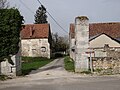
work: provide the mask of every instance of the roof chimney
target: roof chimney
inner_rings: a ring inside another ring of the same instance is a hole
[[[32,37],[34,32],[34,26],[31,26],[30,29],[30,37]]]

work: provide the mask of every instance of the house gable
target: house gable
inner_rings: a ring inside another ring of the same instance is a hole
[[[97,36],[90,40],[90,46],[91,48],[104,47],[105,45],[106,44],[107,44],[111,47],[120,47],[120,42],[115,39],[111,37],[106,34],[102,33],[104,34],[101,34]]]

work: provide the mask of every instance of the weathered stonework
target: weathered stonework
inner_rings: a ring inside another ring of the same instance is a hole
[[[50,56],[51,52],[52,37],[51,35],[50,24],[26,24],[28,25],[24,25],[21,31],[21,38],[22,52],[22,56],[33,57],[45,57],[50,58],[51,54]]]
[[[89,37],[89,27],[88,18],[84,16],[80,16],[82,17],[77,17],[75,20],[75,72],[80,72],[88,70],[89,67],[88,62],[89,64],[88,60],[88,57],[86,53],[89,46],[88,47]]]
[[[110,50],[110,48],[106,49],[104,52],[108,53],[107,54],[107,56],[105,57],[92,57],[93,65],[93,69],[94,67],[95,72],[98,71],[99,71],[100,74],[119,74],[120,72],[120,53],[119,49],[115,51],[114,49]]]
[[[50,58],[51,51],[50,50],[50,45],[48,41],[48,39],[42,39],[44,38],[40,39],[22,39],[21,43],[22,45],[22,56],[36,57],[45,57]]]
[[[107,58],[92,58],[93,62],[93,67],[94,71],[99,73],[100,74],[119,74],[120,72],[120,57],[119,59],[115,58],[105,57]]]
[[[0,67],[1,67],[0,74],[6,75],[10,76],[8,75],[12,76],[16,76],[21,75],[21,55],[20,51],[15,55],[11,57],[11,58],[14,64],[15,65],[11,65],[8,61],[9,60],[3,61],[0,63],[1,64]]]

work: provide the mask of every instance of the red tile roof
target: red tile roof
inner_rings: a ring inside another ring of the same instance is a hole
[[[90,31],[89,34],[90,32],[90,37],[98,34],[104,33],[114,38],[116,38],[120,37],[120,23],[92,23],[91,25],[90,23],[89,29],[90,27]]]
[[[74,24],[70,24],[70,33],[69,33],[71,38],[75,38],[75,28]]]
[[[95,36],[95,35],[101,34],[101,33],[104,33],[112,37],[112,38],[120,38],[120,23],[118,22],[118,23],[91,23],[91,24],[89,24],[89,30],[90,31],[89,34],[91,38],[92,36]],[[70,35],[72,33],[72,35],[74,35],[74,36],[70,37],[72,38],[75,37],[75,32],[74,32],[75,31],[75,27],[74,24],[70,24],[70,27],[72,27],[70,28]],[[74,33],[74,34],[73,33]]]
[[[48,24],[26,24],[28,25],[23,25],[23,29],[21,31],[21,38],[24,39],[31,39],[36,38],[34,39],[39,38],[48,38],[50,29],[50,25]]]

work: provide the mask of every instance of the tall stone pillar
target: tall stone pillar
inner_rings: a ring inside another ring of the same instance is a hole
[[[75,72],[79,72],[86,71],[89,69],[89,65],[88,56],[86,53],[89,46],[88,47],[89,39],[89,19],[85,16],[79,16],[81,17],[76,17],[75,20]]]

